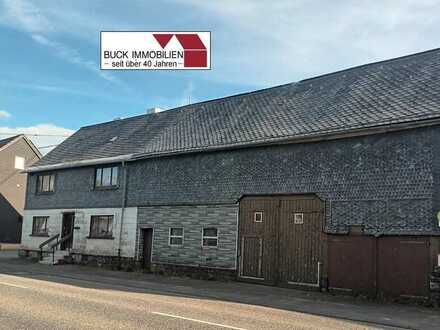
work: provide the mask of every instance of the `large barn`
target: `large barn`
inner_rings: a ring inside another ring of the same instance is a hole
[[[54,261],[69,255],[77,262],[135,264],[153,271],[205,274],[273,285],[335,290],[379,296],[428,298],[430,294],[430,275],[440,261],[440,49],[357,67],[281,86],[189,105],[165,111],[84,127],[27,170],[29,174],[22,237],[24,251],[56,251],[53,257],[47,252],[42,255]]]

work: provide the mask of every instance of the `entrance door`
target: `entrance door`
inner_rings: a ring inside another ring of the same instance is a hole
[[[63,250],[70,249],[72,248],[73,240],[73,236],[74,224],[75,214],[73,213],[64,213],[63,216],[62,222],[62,226],[61,239],[63,239],[69,237],[68,239],[61,244],[60,249]]]
[[[323,227],[324,223],[323,202],[314,195],[296,195],[294,196],[275,196],[245,197],[240,202],[239,240],[240,262],[239,278],[253,281],[258,281],[273,285],[288,286],[304,286],[318,287],[324,259],[324,241]]]
[[[144,269],[148,271],[152,270],[151,269],[151,257],[152,247],[153,229],[151,228],[144,228],[146,229],[141,229],[142,243],[142,264]]]

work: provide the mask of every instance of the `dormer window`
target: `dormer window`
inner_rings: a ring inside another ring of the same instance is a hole
[[[117,187],[118,185],[118,176],[119,168],[118,166],[114,166],[112,167],[106,167],[96,168],[95,171],[95,188],[106,188]]]

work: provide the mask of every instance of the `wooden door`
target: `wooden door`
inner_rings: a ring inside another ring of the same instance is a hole
[[[145,228],[147,229],[142,229],[142,264],[144,269],[148,271],[152,270],[151,269],[151,259],[152,247],[153,229],[151,228]]]
[[[285,286],[290,285],[302,285],[319,286],[320,274],[322,269],[324,246],[323,227],[324,223],[323,202],[313,195],[303,195],[299,196],[281,196],[245,197],[240,202],[239,233],[239,278],[253,281],[260,281],[268,284]]]
[[[69,237],[68,239],[61,244],[60,249],[64,250],[72,248],[73,240],[74,221],[75,215],[74,213],[64,213],[63,215],[62,222],[62,226],[61,239],[63,239],[67,237]]]
[[[322,269],[323,257],[323,232],[324,220],[322,203],[317,197],[298,197],[288,197],[282,198],[280,203],[279,240],[279,279],[281,283],[293,285],[319,286],[319,280]]]
[[[401,237],[397,236],[393,237],[385,237],[378,238],[377,283],[378,281],[378,294],[383,297],[395,297],[399,296],[420,297],[428,297],[429,293],[430,255],[429,238],[423,237]]]
[[[357,235],[330,235],[328,242],[328,267],[329,289],[345,292],[351,292],[356,295],[360,294],[365,296],[376,297],[376,238],[371,236]]]
[[[277,229],[278,201],[270,197],[263,197],[259,198],[245,198],[240,201],[239,233],[240,269],[239,276],[246,279],[261,281],[272,284],[276,283],[276,249]],[[258,213],[258,219],[255,218]]]

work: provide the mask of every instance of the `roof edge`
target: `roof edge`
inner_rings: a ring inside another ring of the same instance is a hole
[[[15,138],[14,138],[6,144],[4,146],[0,147],[0,151],[1,151],[7,148],[16,142],[23,137],[25,136],[22,134],[18,134],[20,135],[15,136]]]
[[[127,154],[118,156],[77,161],[30,167],[23,171],[29,173],[41,172],[55,170],[82,167],[105,164],[136,161],[146,159],[177,156],[182,155],[206,152],[211,152],[233,150],[269,146],[290,144],[307,143],[333,140],[386,133],[411,129],[440,125],[440,117],[436,117],[429,119],[396,123],[392,123],[364,128],[354,128],[350,130],[320,132],[311,136],[302,136],[282,137],[282,138],[251,142],[244,144],[237,145],[237,144],[218,146],[206,148],[197,148],[190,150],[177,151],[173,152],[153,153],[145,154],[141,153],[135,154]]]
[[[76,161],[61,163],[46,165],[37,166],[33,166],[29,167],[24,170],[25,173],[29,173],[49,171],[70,168],[83,167],[88,166],[104,164],[115,163],[126,161],[132,158],[132,154],[128,154],[126,155],[116,156],[112,157],[91,159],[86,160]]]
[[[256,147],[260,147],[278,145],[316,142],[372,135],[425,127],[440,125],[440,117],[436,117],[428,119],[416,121],[411,121],[395,123],[391,123],[362,128],[354,128],[350,130],[338,130],[322,132],[306,136],[300,135],[263,140],[241,144],[234,144],[210,147],[204,148],[204,147],[187,150],[170,152],[137,154],[132,155],[130,161],[133,161],[152,158],[167,157],[188,154],[207,152],[244,149]]]
[[[40,160],[43,156],[39,150],[31,140],[25,135],[23,135],[23,138],[25,141],[35,153]]]
[[[299,81],[300,82],[308,82],[317,79],[335,74],[339,74],[353,70],[371,66],[371,65],[375,65],[402,60],[411,57],[433,52],[440,51],[440,48],[435,48],[433,49],[427,50],[409,54],[391,58],[382,60],[378,60],[376,61],[358,65],[346,68],[331,72],[325,73],[315,76],[307,78],[305,78]]]

